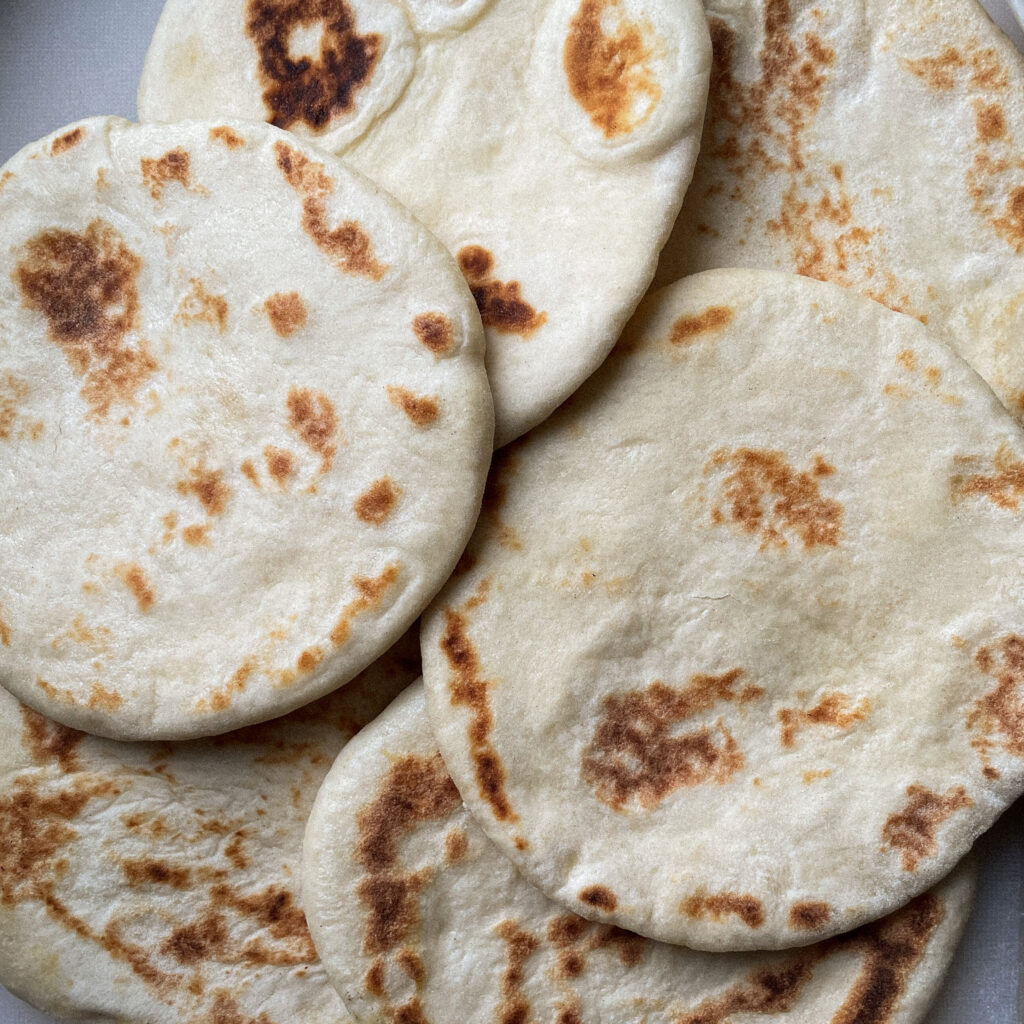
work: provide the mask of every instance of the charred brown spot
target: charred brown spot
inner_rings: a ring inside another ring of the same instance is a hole
[[[1010,191],[1001,216],[993,220],[993,225],[999,234],[1013,246],[1018,253],[1024,250],[1024,186],[1017,186]]]
[[[578,895],[579,900],[594,908],[610,913],[616,909],[618,901],[614,892],[604,885],[592,885],[581,890]]]
[[[921,860],[935,855],[939,849],[936,837],[938,827],[955,812],[974,805],[963,786],[952,787],[943,796],[919,785],[912,785],[907,788],[908,803],[902,811],[890,815],[881,831],[884,845],[902,853],[902,866],[904,871],[914,871]]]
[[[301,198],[303,211],[301,226],[311,239],[343,272],[361,275],[376,281],[383,277],[389,267],[376,260],[371,239],[357,221],[347,219],[334,229],[329,227],[326,199],[334,190],[334,183],[326,173],[322,164],[313,162],[300,151],[282,142],[276,142],[274,148],[278,165],[286,180]]]
[[[182,890],[191,883],[192,875],[190,868],[172,865],[158,858],[152,857],[141,857],[123,860],[120,866],[128,884],[134,886],[146,884],[163,885]]]
[[[532,1011],[524,990],[525,980],[525,964],[539,946],[539,939],[523,929],[514,921],[504,920],[494,929],[507,945],[506,963],[501,982],[501,1002],[498,1009],[498,1021],[502,1024],[528,1024],[532,1019]]]
[[[240,464],[240,469],[243,475],[256,487],[260,488],[260,480],[258,472],[254,464],[250,459],[246,459]]]
[[[268,444],[263,448],[263,453],[267,471],[279,488],[284,489],[295,473],[296,469],[295,459],[291,452]]]
[[[108,690],[98,682],[92,682],[89,698],[87,702],[87,707],[93,710],[102,710],[109,713],[117,711],[123,705],[123,699],[121,695],[115,692]]]
[[[136,392],[158,366],[143,341],[132,348],[125,343],[129,333],[137,328],[139,304],[137,280],[143,261],[126,246],[121,235],[110,225],[97,218],[81,234],[54,228],[36,235],[26,244],[25,253],[14,273],[25,307],[40,311],[47,320],[49,338],[60,346],[73,371],[85,378],[81,394],[90,407],[90,415],[103,419],[115,403],[134,404]]]
[[[652,46],[649,25],[628,21],[619,0],[583,0],[571,21],[563,52],[563,64],[571,93],[596,127],[609,139],[631,132],[648,118],[661,98],[661,89],[651,69]],[[607,35],[604,27],[614,18],[614,31]]]
[[[208,698],[201,698],[195,705],[196,711],[211,711],[218,712],[226,710],[230,705],[234,696],[244,692],[249,679],[255,670],[255,666],[248,658],[232,675],[225,686],[215,690]]]
[[[226,946],[228,939],[227,923],[223,915],[216,912],[207,912],[197,920],[186,925],[178,926],[160,946],[161,952],[172,957],[180,964],[187,966],[194,965],[211,957],[215,951],[222,949]]]
[[[199,279],[191,278],[191,289],[181,302],[176,316],[184,323],[193,323],[202,322],[214,327],[222,334],[226,329],[228,316],[228,304],[224,296],[211,294]]]
[[[323,659],[323,651],[319,648],[308,648],[301,653],[297,662],[297,667],[300,673],[308,673],[314,670]]]
[[[451,351],[455,342],[453,326],[450,319],[443,314],[435,312],[429,312],[415,316],[412,322],[414,332],[421,343],[436,356],[444,355]]]
[[[1004,750],[1016,757],[1024,757],[1024,638],[1016,634],[1007,634],[992,644],[979,648],[975,656],[975,662],[979,670],[997,680],[997,687],[976,702],[967,719],[968,728],[977,734],[973,744],[979,751],[985,764],[987,777],[998,777],[998,772],[993,776],[987,761],[993,742],[992,733],[1001,733]]]
[[[435,423],[439,415],[439,400],[437,396],[418,396],[406,387],[388,386],[386,390],[391,403],[403,411],[412,423],[418,427],[426,427]]]
[[[231,490],[224,480],[224,472],[219,469],[210,469],[201,463],[191,468],[187,477],[177,482],[178,493],[196,498],[208,516],[219,516],[224,513],[231,495]]]
[[[399,861],[399,842],[422,822],[447,818],[461,805],[459,794],[447,773],[439,754],[430,757],[406,756],[393,765],[375,798],[358,812],[356,819],[359,832],[357,858],[365,873],[357,886],[357,894],[366,911],[363,949],[369,955],[386,952],[402,942],[418,921],[418,894],[432,876],[429,870],[413,873],[401,872]]]
[[[182,537],[186,544],[190,546],[209,546],[209,526],[206,524],[190,524],[182,528]]]
[[[217,990],[214,995],[210,1012],[209,1024],[275,1024],[264,1011],[254,1017],[243,1013],[235,999],[227,992],[223,990]]]
[[[953,501],[958,502],[971,497],[983,497],[998,507],[1010,511],[1017,511],[1024,500],[1024,462],[1016,458],[1008,446],[1000,446],[992,461],[992,473],[966,471],[982,461],[978,456],[958,456],[954,461],[958,470],[951,477],[951,488]]]
[[[12,631],[10,626],[0,617],[0,644],[9,647],[11,643]]]
[[[850,698],[842,692],[834,691],[823,695],[816,706],[806,711],[795,709],[780,709],[777,713],[781,728],[781,742],[784,747],[791,748],[795,746],[795,737],[799,728],[808,725],[823,725],[842,730],[846,730],[858,721],[862,720],[871,711],[871,703],[866,699],[860,701],[855,708],[850,708]]]
[[[349,637],[353,619],[364,612],[372,610],[380,604],[385,594],[399,579],[399,566],[393,563],[386,568],[376,577],[371,578],[359,575],[354,577],[353,583],[357,591],[357,596],[345,606],[331,634],[330,640],[337,646],[343,645]]]
[[[140,610],[144,612],[149,610],[153,606],[155,599],[155,592],[152,585],[141,567],[132,563],[118,565],[115,569],[116,574],[132,593]]]
[[[158,200],[162,198],[165,186],[173,181],[187,189],[191,186],[190,169],[190,155],[179,146],[158,158],[144,158],[139,162],[144,183],[149,187],[152,198]]]
[[[761,536],[761,549],[788,546],[782,530],[797,534],[805,549],[821,546],[837,546],[842,532],[843,510],[841,503],[821,496],[819,479],[834,474],[835,469],[818,454],[809,471],[795,472],[781,451],[740,448],[732,452],[720,451],[714,454],[705,471],[725,470],[727,474],[722,481],[723,500],[712,508],[712,523],[720,524],[730,520],[747,533]]]
[[[449,693],[451,706],[468,708],[471,715],[468,731],[475,775],[480,796],[489,804],[492,812],[499,821],[514,822],[520,820],[512,808],[505,790],[505,767],[490,737],[494,724],[488,696],[489,683],[481,677],[481,667],[478,655],[468,635],[468,624],[464,615],[446,608],[445,613],[445,627],[439,645],[449,665]]]
[[[980,141],[987,143],[996,141],[1005,138],[1007,133],[1005,114],[1002,105],[998,103],[987,103],[980,101],[975,101],[974,106],[976,126],[976,133]]]
[[[655,806],[677,789],[709,782],[725,783],[745,762],[731,734],[720,721],[713,727],[704,726],[682,735],[675,735],[672,727],[723,702],[740,703],[760,697],[763,691],[756,687],[737,693],[735,686],[744,673],[738,667],[720,675],[694,675],[687,686],[679,691],[656,681],[646,689],[608,695],[602,702],[602,715],[583,759],[582,776],[601,801],[620,811],[632,800],[647,810]]]
[[[364,522],[374,525],[382,525],[393,513],[399,498],[399,490],[389,477],[383,477],[373,482],[356,500],[353,506],[353,510],[358,518]]]
[[[246,142],[245,138],[229,127],[225,126],[215,126],[209,130],[209,138],[214,141],[221,143],[230,150],[236,150],[245,146]]]
[[[464,829],[454,829],[445,836],[445,859],[447,863],[454,864],[464,859],[468,852],[468,837]]]
[[[269,122],[281,128],[289,128],[298,123],[322,130],[336,117],[350,114],[354,109],[357,94],[371,78],[382,52],[383,40],[378,34],[358,35],[353,9],[343,0],[248,0],[246,8],[246,31],[258,54],[260,79]],[[292,34],[297,29],[319,25],[321,29],[319,55],[293,57],[288,50]]]
[[[79,770],[80,764],[77,751],[86,734],[49,720],[26,706],[22,705],[20,709],[22,717],[22,743],[37,763],[44,764],[56,762],[62,773],[71,773]]]
[[[19,408],[31,392],[31,385],[27,380],[18,377],[7,371],[0,380],[0,440],[9,440],[14,434],[14,427],[19,415]],[[22,431],[20,436],[26,436],[26,432]],[[32,431],[28,431],[28,436],[32,436]]]
[[[304,302],[298,293],[293,291],[288,293],[275,293],[266,300],[263,307],[275,332],[282,338],[288,338],[304,327],[307,321],[307,312]]]
[[[336,438],[338,427],[337,417],[333,403],[326,395],[313,389],[292,387],[288,392],[287,407],[289,416],[288,425],[311,450],[321,457],[321,472],[325,473],[331,468],[336,451]]]
[[[832,910],[828,902],[818,901],[799,901],[792,904],[788,916],[788,923],[790,928],[794,930],[813,931],[819,930],[827,925],[831,917]]]
[[[502,282],[492,276],[494,260],[492,254],[486,249],[477,245],[469,245],[460,249],[457,255],[459,266],[470,288],[484,324],[504,333],[512,333],[527,337],[532,334],[547,321],[547,313],[539,313],[522,298],[521,287],[518,281]]]
[[[758,928],[763,924],[764,916],[762,902],[749,894],[740,894],[728,892],[709,893],[703,890],[699,890],[681,903],[680,911],[690,917],[720,921],[733,914],[751,928]]]
[[[726,306],[712,306],[695,315],[688,315],[678,318],[673,325],[670,337],[670,343],[677,345],[689,345],[699,336],[720,331],[730,323],[734,316],[733,310]]]
[[[55,156],[65,152],[78,145],[85,137],[85,129],[80,126],[57,137],[53,142],[51,146],[51,154]]]

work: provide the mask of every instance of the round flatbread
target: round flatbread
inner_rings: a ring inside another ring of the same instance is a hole
[[[481,523],[457,574],[425,615],[422,642],[429,710],[448,769],[485,830],[546,894],[577,913],[668,941],[713,950],[786,947],[845,931],[894,910],[943,876],[1024,786],[1024,435],[979,377],[916,321],[848,291],[797,276],[738,270],[698,274],[647,299],[607,364],[555,417],[512,448],[493,470]]]
[[[428,725],[422,689],[414,686],[342,753],[317,796],[304,843],[303,892],[312,932],[329,976],[357,1021],[468,1024],[537,1020],[568,1024],[722,1024],[757,1014],[756,1020],[784,1019],[788,1024],[865,1021],[874,1024],[910,1024],[921,1020],[944,975],[970,908],[975,868],[962,865],[948,880],[889,917],[850,934],[793,952],[710,954],[654,942],[609,925],[596,925],[562,909],[525,881],[472,820],[447,774]]]
[[[0,682],[26,703],[67,725],[114,738],[181,738],[213,734],[286,712],[344,683],[397,640],[447,577],[473,526],[492,448],[492,416],[479,315],[457,267],[442,245],[388,196],[303,141],[264,124],[132,125],[117,118],[83,121],[21,151],[0,174],[0,472]]]
[[[1016,418],[1024,414],[1024,59],[975,0],[939,4],[926,0],[863,0],[827,5],[811,0],[705,0],[716,53],[704,137],[693,184],[658,269],[658,285],[707,268],[739,266],[787,270],[847,286],[920,319],[977,369]]]
[[[142,121],[235,115],[263,119],[315,140],[385,187],[437,233],[455,255],[475,295],[486,328],[488,369],[495,398],[497,443],[502,445],[544,418],[602,362],[652,277],[658,254],[671,228],[696,159],[711,60],[706,21],[699,0],[530,0],[405,0],[168,0],[154,36],[140,83],[138,105]]]
[[[71,1020],[103,1024],[340,1024],[350,1020],[325,977],[306,926],[298,884],[303,829],[318,786],[343,745],[417,675],[419,660],[412,632],[351,685],[284,718],[208,740],[184,743],[132,744],[86,736],[49,721],[0,690],[0,983],[37,1007]]]

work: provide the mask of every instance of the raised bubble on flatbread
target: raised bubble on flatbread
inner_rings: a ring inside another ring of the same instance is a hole
[[[715,54],[702,149],[687,200],[661,258],[655,283],[664,284],[703,269],[738,266],[792,271],[846,286],[920,319],[975,367],[1017,419],[1024,418],[1024,141],[1024,59],[975,0],[936,4],[927,0],[862,0],[826,5],[810,0],[705,0]]]
[[[168,0],[154,35],[141,79],[138,104],[143,121],[232,115],[266,120],[316,141],[389,190],[431,228],[456,255],[479,305],[487,333],[487,363],[495,398],[497,442],[502,445],[544,418],[600,364],[650,281],[659,252],[673,223],[697,157],[711,55],[706,22],[699,0],[529,0],[406,0]]]
[[[416,637],[410,634],[347,687],[283,718],[207,740],[178,743],[126,743],[87,736],[51,722],[0,690],[0,983],[39,1008],[68,1020],[105,1024],[343,1024],[352,1022],[324,974],[306,924],[299,887],[301,841],[306,819],[320,783],[342,746],[419,673]]]
[[[950,878],[883,920],[826,942],[783,953],[708,954],[652,941],[610,925],[597,925],[566,911],[525,881],[474,822],[447,773],[428,724],[422,687],[412,687],[343,751],[316,798],[304,844],[303,891],[310,927],[327,972],[357,1021],[474,1024],[535,1020],[566,1024],[724,1024],[745,1019],[815,1024],[861,1021],[877,1024],[914,1024],[921,1021],[950,961],[972,902],[974,866],[960,865]]]
[[[842,288],[765,271],[723,270],[693,276],[646,299],[606,365],[548,422],[508,449],[492,471],[480,524],[457,573],[424,617],[423,655],[429,710],[448,769],[481,826],[546,894],[581,915],[667,941],[713,950],[782,948],[824,938],[885,915],[939,880],[1024,787],[1024,434],[982,380],[919,322]]]
[[[343,684],[396,641],[448,576],[474,523],[492,447],[492,407],[484,370],[481,318],[454,261],[440,243],[391,198],[308,143],[260,122],[141,125],[100,118],[81,122],[23,150],[0,171],[0,219],[5,239],[0,268],[0,682],[26,703],[69,726],[117,738],[180,738],[213,734],[284,713]]]

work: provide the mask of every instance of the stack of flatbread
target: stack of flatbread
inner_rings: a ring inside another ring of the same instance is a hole
[[[0,983],[62,1020],[162,1024],[924,1024],[971,911],[977,868],[973,845],[1024,790],[1024,63],[974,0],[825,3],[780,0],[167,0],[141,74],[137,123],[96,115],[27,145],[0,172],[0,780]]]

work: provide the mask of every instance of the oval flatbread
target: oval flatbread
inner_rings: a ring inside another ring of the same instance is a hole
[[[1024,435],[980,379],[917,321],[848,291],[797,276],[741,270],[698,274],[647,299],[607,364],[554,418],[508,451],[492,472],[480,525],[458,573],[425,616],[422,641],[429,710],[448,769],[481,826],[546,894],[577,913],[667,941],[713,950],[787,947],[836,934],[888,913],[941,878],[1024,787]]]
[[[200,742],[131,744],[87,736],[51,722],[0,691],[0,983],[34,1005],[64,1019],[105,1024],[344,1024],[349,1020],[319,962],[306,925],[298,886],[302,833],[317,788],[342,746],[417,675],[416,637],[409,635],[349,686],[282,719]]]
[[[472,820],[447,774],[428,725],[422,689],[414,686],[344,751],[324,782],[313,809],[304,844],[303,891],[312,932],[329,976],[358,1021],[433,1024],[485,1024],[544,1020],[560,1024],[726,1024],[746,1018],[812,1024],[911,1024],[922,1019],[950,961],[970,908],[974,868],[964,864],[946,881],[887,918],[835,939],[786,953],[710,954],[650,941],[610,925],[596,925],[562,909],[525,881]]]
[[[398,639],[448,575],[475,521],[492,445],[492,420],[479,315],[454,261],[438,242],[387,195],[308,144],[262,123],[143,125],[103,118],[81,122],[21,151],[0,174],[0,469],[0,683],[38,710],[70,726],[117,738],[178,738],[213,734],[286,712],[344,683]]]
[[[811,0],[705,0],[716,54],[702,148],[691,190],[659,264],[658,285],[707,268],[736,266],[788,270],[849,287],[922,320],[978,370],[1015,417],[1024,418],[1024,105],[1024,59],[975,0],[938,4],[924,0],[864,0],[827,5]]]
[[[543,419],[600,364],[653,276],[656,259],[680,206],[696,158],[711,59],[706,23],[699,0],[562,0],[522,3],[498,0],[224,0],[168,0],[151,44],[138,93],[141,120],[234,116],[263,119],[319,142],[389,190],[433,230],[457,257],[484,318],[499,445]]]

